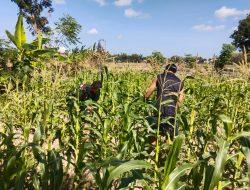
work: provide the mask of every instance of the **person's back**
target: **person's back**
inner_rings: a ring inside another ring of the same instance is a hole
[[[168,132],[170,136],[172,139],[174,135],[175,134],[173,133],[178,134],[178,128],[175,117],[177,108],[182,101],[184,96],[183,91],[183,85],[181,81],[175,74],[177,72],[177,68],[175,64],[170,64],[168,65],[167,65],[163,73],[158,75],[147,90],[145,97],[147,99],[150,97],[154,90],[157,90],[157,106],[159,113],[160,111],[161,120],[162,120],[166,119],[167,121],[160,124],[160,130],[165,136]]]
[[[165,118],[166,117],[170,116],[174,116],[176,112],[176,110],[178,99],[178,93],[183,89],[181,80],[173,73],[171,72],[165,72],[162,74],[157,75],[157,81],[156,85],[157,91],[157,107],[161,112],[161,117]]]

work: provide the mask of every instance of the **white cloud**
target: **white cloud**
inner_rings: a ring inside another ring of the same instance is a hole
[[[117,0],[113,3],[117,6],[130,6],[132,4],[132,0]]]
[[[97,35],[99,33],[97,29],[95,28],[91,28],[93,29],[90,29],[87,33],[91,35]]]
[[[55,4],[66,4],[66,1],[64,0],[55,0]]]
[[[122,40],[123,39],[123,35],[121,34],[120,33],[117,37],[118,40]]]
[[[127,8],[129,9],[125,9],[124,14],[126,17],[131,18],[140,18],[145,19],[150,17],[150,15],[148,14],[146,14],[140,11],[137,11],[131,8]]]
[[[229,17],[235,17],[245,15],[249,13],[250,13],[250,10],[239,10],[235,8],[228,8],[225,6],[224,6],[219,9],[215,11],[215,16],[221,19],[223,19]]]
[[[193,29],[199,31],[219,31],[225,29],[225,25],[218,25],[216,26],[204,24],[199,24],[201,25],[197,25],[193,26]]]
[[[125,9],[124,15],[127,17],[132,18],[133,17],[137,17],[141,15],[142,13],[139,11],[137,11],[131,8],[127,9]]]
[[[106,0],[92,0],[96,2],[101,6],[107,5],[105,4],[107,3]]]

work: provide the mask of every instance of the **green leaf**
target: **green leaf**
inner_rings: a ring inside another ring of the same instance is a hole
[[[45,163],[46,161],[46,157],[45,153],[44,153],[42,148],[39,146],[32,146],[32,151],[34,156],[37,160],[37,161],[41,163]]]
[[[38,144],[41,139],[42,133],[41,135],[41,130],[40,126],[38,126],[34,134],[33,139],[33,143]]]
[[[114,179],[119,177],[121,175],[125,173],[126,172],[137,169],[143,169],[143,168],[147,169],[153,167],[150,164],[144,161],[138,160],[131,160],[133,161],[129,161],[122,164],[117,167],[111,171],[109,176],[107,180],[107,187],[109,187]]]
[[[15,33],[15,39],[17,48],[21,50],[24,43],[25,45],[26,41],[26,36],[24,27],[23,22],[23,16],[20,14],[18,18],[18,20],[16,24]]]
[[[180,177],[184,175],[187,171],[192,169],[194,166],[194,164],[183,164],[182,166],[178,167],[177,168],[173,170],[169,176],[168,182],[167,180],[163,185],[161,189],[164,190],[176,190],[176,187]]]
[[[243,151],[245,155],[248,167],[248,186],[250,189],[250,149],[248,148],[243,148]]]
[[[178,158],[181,148],[184,138],[184,136],[180,136],[175,139],[167,157],[166,161],[165,161],[163,183],[162,187],[166,187],[169,180],[169,176],[170,174],[174,169],[178,160]]]
[[[16,156],[12,156],[7,163],[6,170],[6,174],[10,172],[12,171],[10,170],[13,170],[14,165],[15,167],[16,161]]]
[[[230,140],[233,141],[238,139],[242,137],[250,137],[250,132],[246,132],[245,131],[241,132],[231,137]]]
[[[16,41],[15,36],[11,34],[8,30],[6,30],[6,34],[11,42],[17,47],[17,45]]]
[[[39,190],[40,188],[40,182],[37,175],[35,173],[32,178],[33,186],[35,190]]]
[[[228,116],[224,115],[220,115],[219,117],[222,122],[223,122],[226,135],[226,136],[228,139],[231,135],[233,123],[232,121]]]
[[[214,170],[214,166],[210,165],[209,164],[206,168],[205,173],[204,172],[205,176],[204,186],[203,190],[208,190],[209,186],[210,183],[213,175]]]
[[[250,112],[248,112],[246,118],[248,123],[250,123]]]
[[[224,167],[226,163],[227,159],[227,155],[230,143],[229,142],[222,139],[220,139],[219,142],[219,152],[218,150],[215,162],[215,167],[214,169],[212,178],[210,182],[209,189],[210,190],[214,190],[215,188],[218,184],[221,179],[222,175],[224,171]]]
[[[205,168],[206,163],[202,161],[194,167],[193,168],[191,172],[190,173],[191,178],[193,182],[194,188],[194,190],[199,190],[199,188],[201,185],[204,177],[203,175]]]
[[[23,169],[18,175],[16,180],[16,184],[15,189],[18,190],[23,190],[24,188],[25,179],[26,173]]]

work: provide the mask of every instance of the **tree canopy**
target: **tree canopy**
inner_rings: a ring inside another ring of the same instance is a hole
[[[218,70],[223,69],[226,64],[230,64],[232,63],[231,61],[233,54],[236,50],[236,47],[234,45],[230,44],[223,44],[223,46],[219,57],[215,64],[215,69]]]
[[[250,52],[250,13],[247,17],[239,22],[239,26],[238,27],[231,36],[231,37],[234,41],[233,42],[234,45],[242,50],[243,50],[245,46],[247,52]]]
[[[48,17],[42,16],[42,12],[46,9],[48,13],[52,13],[53,11],[52,4],[52,0],[10,0],[13,2],[17,4],[19,8],[19,13],[23,15],[27,22],[29,26],[29,28],[33,35],[40,33],[40,32],[47,33],[50,31],[50,27],[48,25],[49,22],[47,18]]]
[[[81,31],[82,27],[76,20],[76,19],[69,15],[65,15],[61,18],[59,18],[59,21],[55,23],[56,27],[56,32],[58,35],[57,43],[67,46],[70,45],[75,45],[80,42],[79,34]]]

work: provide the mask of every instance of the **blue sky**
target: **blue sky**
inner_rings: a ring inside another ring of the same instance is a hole
[[[60,17],[64,14],[69,14],[77,19],[77,21],[84,27],[80,35],[82,44],[90,46],[99,39],[105,39],[107,44],[107,49],[114,53],[126,52],[127,53],[140,53],[148,56],[152,51],[161,51],[165,56],[192,54],[194,55],[198,54],[205,57],[210,57],[214,54],[218,54],[223,43],[231,43],[229,36],[237,25],[239,20],[245,17],[246,13],[250,13],[250,0],[115,0],[53,0],[55,11],[48,17],[51,25]],[[9,0],[0,0],[0,36],[6,38],[4,31],[7,29],[13,32],[17,16],[17,6]],[[32,35],[29,35],[30,40]]]

